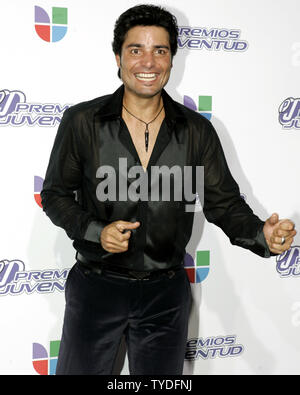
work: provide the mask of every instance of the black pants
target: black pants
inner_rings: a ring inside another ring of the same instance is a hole
[[[146,281],[115,278],[86,271],[77,262],[71,270],[66,283],[66,306],[62,336],[56,374],[67,375],[91,374],[108,375],[112,374],[114,363],[123,334],[125,334],[130,374],[137,375],[182,375],[187,335],[188,322],[191,300],[190,284],[184,269],[178,270],[172,278],[164,275],[156,279]]]

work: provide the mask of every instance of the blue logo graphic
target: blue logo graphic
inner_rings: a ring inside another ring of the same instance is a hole
[[[283,253],[283,254],[276,256],[276,269],[277,271],[280,275],[280,277],[287,277],[296,276],[294,277],[300,276],[300,246],[293,246],[288,250]]]
[[[218,51],[222,50],[228,52],[243,52],[247,50],[249,46],[248,42],[240,39],[241,34],[241,30],[234,29],[218,28],[197,27],[185,26],[179,26],[178,31],[178,49],[200,50],[204,49],[210,51]]]
[[[200,358],[205,360],[209,359],[213,359],[217,357],[223,358],[230,357],[237,357],[242,353],[244,349],[243,345],[236,343],[237,335],[232,335],[228,336],[220,336],[204,338],[193,338],[188,340],[187,343],[185,356],[185,360],[197,360]]]
[[[284,129],[300,129],[300,98],[290,98],[292,97],[285,99],[281,104],[279,108],[279,121],[283,128]]]
[[[5,89],[0,91],[0,126],[31,126],[50,127],[57,126],[61,121],[64,111],[70,107],[70,104],[61,105],[57,103],[30,103],[26,101],[26,96],[22,91],[16,90],[9,90]]]
[[[24,293],[28,295],[35,293],[45,294],[46,293],[52,293],[56,291],[64,292],[66,279],[70,269],[65,269],[61,270],[53,269],[26,271],[25,268],[25,264],[20,260],[10,260],[5,259],[5,260],[0,261],[0,296],[12,295],[14,296],[24,294]]]

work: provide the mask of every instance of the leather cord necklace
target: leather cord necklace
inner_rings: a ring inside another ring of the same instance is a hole
[[[123,105],[124,109],[132,116],[138,120],[146,125],[145,134],[145,148],[146,152],[148,151],[149,139],[149,132],[148,125],[155,121],[160,114],[164,107],[163,105],[160,110],[153,120],[152,120],[149,122],[148,123],[137,117],[133,114]]]

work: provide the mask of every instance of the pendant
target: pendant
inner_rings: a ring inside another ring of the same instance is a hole
[[[146,152],[148,151],[149,139],[149,133],[148,128],[146,128],[145,133],[145,146]]]

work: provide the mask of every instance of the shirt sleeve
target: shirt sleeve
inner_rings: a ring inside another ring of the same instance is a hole
[[[107,225],[107,221],[102,221],[81,207],[76,198],[76,191],[80,190],[82,185],[82,163],[80,155],[80,137],[78,132],[73,125],[70,110],[66,110],[59,126],[50,157],[41,194],[43,210],[54,224],[64,229],[69,237],[72,239],[86,240],[87,242],[100,243],[100,235],[103,228]]]
[[[257,216],[253,212],[249,206],[241,196],[238,185],[232,176],[227,164],[223,150],[220,141],[214,128],[211,123],[207,121],[204,134],[205,141],[202,142],[201,159],[201,163],[204,167],[204,203],[203,210],[207,220],[221,228],[229,238],[232,244],[248,249],[260,256],[265,257],[270,257],[271,255],[263,233],[264,222]]]

